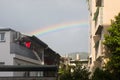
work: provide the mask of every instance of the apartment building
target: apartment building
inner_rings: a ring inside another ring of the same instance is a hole
[[[19,32],[9,28],[0,28],[0,66],[10,65],[14,65],[17,66],[15,65],[21,66],[25,65],[29,66],[33,65],[31,66],[38,65],[59,65],[59,63],[60,55],[54,51],[50,48],[49,48],[47,44],[42,41],[35,36],[31,36],[25,35]],[[27,72],[0,72],[0,76],[14,76],[12,77],[16,76],[20,76],[22,77],[29,76],[49,76],[49,73],[51,72],[47,72],[43,74],[44,73],[39,71],[33,72],[29,72],[25,71]]]
[[[87,53],[82,52],[80,53],[81,52],[76,53],[78,52],[74,53],[72,55],[72,53],[68,55],[69,62],[68,65],[71,66],[76,66],[76,64],[81,64],[82,66],[87,68],[88,64],[88,60],[87,57],[88,57]]]
[[[85,56],[83,55],[81,56],[79,52],[78,53],[71,53],[71,54],[68,54],[68,56],[65,57],[61,57],[61,61],[60,61],[61,63],[60,63],[60,69],[62,69],[62,68],[67,69],[68,68],[68,66],[74,67],[73,66],[76,66],[76,64],[81,64],[82,65],[82,67],[86,67],[86,69],[88,69],[88,59],[86,58],[86,55]],[[71,71],[73,71],[73,69],[71,68]],[[86,53],[87,54],[87,53]]]
[[[115,16],[118,15],[119,11],[120,13],[120,4],[119,6],[120,0],[113,0],[115,1],[107,0],[88,0],[88,7],[90,15],[90,50],[89,61],[89,65],[90,71],[94,71],[94,70],[96,67],[103,68],[108,59],[109,55],[106,53],[105,52],[104,45],[102,43],[104,40],[104,34],[108,33],[107,32],[107,28],[108,29],[111,23],[111,19],[114,19]]]

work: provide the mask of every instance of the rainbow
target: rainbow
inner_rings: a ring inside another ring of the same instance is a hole
[[[34,31],[30,32],[31,35],[35,35],[35,36],[48,34],[48,33],[60,31],[65,29],[72,28],[86,27],[88,26],[88,22],[86,21],[74,21],[76,22],[71,22],[59,24],[57,24],[49,26],[43,27]]]

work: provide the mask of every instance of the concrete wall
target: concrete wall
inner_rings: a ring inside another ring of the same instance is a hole
[[[18,59],[14,59],[14,65],[20,65],[18,66],[23,65],[28,65],[26,66],[31,65],[39,65],[37,64],[33,63],[29,61],[30,62]],[[14,72],[14,74],[12,75],[17,76],[25,76],[25,72]],[[29,72],[30,74],[30,76],[37,76],[38,74],[38,72]]]
[[[0,31],[0,32],[4,32],[5,34],[5,41],[4,42],[0,42],[0,62],[4,62],[5,64],[3,65],[13,65],[13,58],[15,55],[14,54],[10,54],[10,39],[11,39],[10,35],[10,31]],[[9,73],[3,72],[5,73],[0,73],[0,76],[10,75],[9,76],[13,75],[13,73]]]
[[[91,67],[89,68],[95,68],[92,66],[96,66],[96,64],[94,64],[94,63],[99,56],[104,55],[102,54],[104,49],[101,48],[103,48],[102,45],[103,47],[102,42],[104,39],[104,34],[105,34],[107,29],[111,23],[111,19],[115,19],[113,18],[118,15],[119,12],[120,14],[120,0],[113,0],[115,1],[107,0],[103,0],[103,6],[101,7],[99,7],[99,13],[98,18],[97,22],[98,20],[96,27],[95,24],[95,20],[93,20],[94,16],[94,14],[96,10],[97,6],[96,8],[96,0],[90,0],[89,5],[90,10],[89,8],[90,12],[90,51],[92,59],[92,64],[88,65]],[[99,26],[99,25],[103,25],[103,29],[104,28],[101,35],[102,35],[100,41],[98,51],[97,57],[95,54],[96,53],[95,50],[95,46],[94,48],[95,43],[95,39],[94,41],[93,37],[96,36],[95,33],[97,30]]]
[[[111,19],[114,19],[115,15],[119,15],[117,14],[120,13],[120,0],[113,0],[115,1],[108,0],[104,0],[104,4],[103,13],[103,23],[104,25],[109,24],[111,23]]]
[[[95,32],[96,28],[95,27],[95,21],[93,20],[95,11],[96,11],[95,2],[95,0],[90,0],[90,56],[92,56],[92,61],[90,65],[89,64],[90,68],[92,68],[90,67],[94,66],[95,56],[95,51],[94,44],[95,46],[94,37],[93,39]],[[90,70],[91,70],[91,69],[90,69]]]
[[[15,40],[16,34],[16,32],[14,31],[9,30],[7,31],[0,31],[0,33],[5,33],[5,41],[0,42],[0,62],[4,63],[6,63],[1,65],[18,65],[19,62],[21,65],[36,65],[34,63],[35,61],[37,65],[37,63],[40,64],[42,63],[40,62],[39,62],[36,60],[28,59],[29,62],[22,60],[16,60],[16,62],[14,58],[16,57],[15,53],[11,53],[11,48],[9,47],[13,47],[12,48],[14,47],[10,45],[13,44]],[[0,72],[0,76],[2,77],[3,76],[23,76],[24,72],[14,72],[16,73],[12,72]],[[30,74],[32,75],[33,76],[37,73],[34,72]],[[23,57],[23,60],[25,58],[26,59],[28,58]],[[20,59],[22,57],[21,55]],[[30,62],[31,60],[32,62],[33,63]],[[18,47],[20,46],[15,46]],[[13,52],[15,52],[14,50]],[[20,50],[19,52],[21,52]],[[17,57],[19,57],[18,55]]]
[[[56,80],[56,77],[14,77],[16,78],[8,77],[4,77],[0,78],[0,80]]]

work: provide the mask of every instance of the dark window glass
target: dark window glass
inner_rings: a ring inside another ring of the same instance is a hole
[[[0,41],[5,41],[5,33],[0,33]]]

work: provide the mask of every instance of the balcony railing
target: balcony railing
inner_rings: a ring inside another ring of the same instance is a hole
[[[56,80],[56,77],[0,77],[0,80]]]
[[[11,43],[10,46],[10,53],[16,54],[19,55],[30,58],[37,60],[37,58],[34,54],[32,50],[27,48],[27,47],[20,45],[16,43]]]

